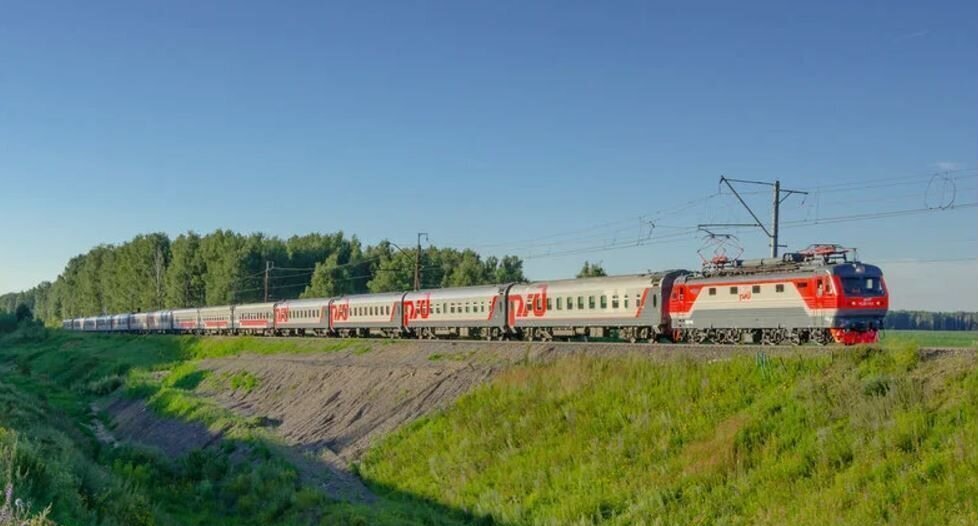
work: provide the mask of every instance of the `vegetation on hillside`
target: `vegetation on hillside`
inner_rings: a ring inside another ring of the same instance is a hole
[[[50,506],[48,518],[63,524],[121,525],[216,524],[732,524],[973,524],[978,516],[978,366],[972,352],[923,359],[911,339],[894,337],[882,348],[860,347],[774,358],[760,352],[712,361],[574,357],[510,368],[442,412],[408,424],[370,450],[356,470],[379,499],[369,505],[333,502],[313,487],[283,445],[261,427],[260,418],[243,418],[197,395],[196,386],[212,382],[242,393],[259,386],[258,379],[243,373],[210,377],[195,364],[198,359],[252,353],[357,351],[357,340],[224,338],[79,334],[44,330],[27,322],[0,340],[0,451],[17,451],[0,462],[0,473],[15,473],[12,498],[31,504],[32,515]],[[92,403],[110,393],[142,398],[159,415],[198,422],[224,432],[220,445],[174,459],[130,444],[114,448],[98,440]]]
[[[20,305],[26,305],[43,321],[56,325],[63,318],[113,313],[260,301],[263,296],[263,273],[267,261],[272,265],[270,292],[271,298],[322,297],[354,293],[408,290],[412,287],[416,251],[400,249],[386,241],[366,247],[356,237],[346,238],[343,233],[294,236],[284,240],[259,234],[243,235],[227,230],[218,230],[203,236],[190,232],[171,240],[163,233],[140,235],[120,245],[102,245],[71,259],[60,276],[53,282],[45,282],[27,291],[0,296],[0,312],[13,312]],[[461,286],[524,280],[521,260],[514,256],[484,258],[471,250],[429,247],[421,250],[422,282],[424,287]]]
[[[972,353],[921,362],[913,346],[892,349],[850,348],[817,357],[767,358],[764,354],[710,362],[680,361],[662,364],[642,359],[599,359],[576,357],[510,369],[441,414],[416,421],[371,450],[359,468],[366,480],[511,524],[978,524],[978,371]]]
[[[316,340],[275,347],[272,340],[73,334],[31,326],[0,337],[0,452],[16,443],[16,453],[6,462],[0,454],[0,474],[9,471],[16,475],[12,497],[29,504],[35,514],[49,507],[49,518],[62,525],[219,525],[403,524],[450,525],[478,522],[475,517],[392,490],[371,504],[354,504],[330,500],[306,480],[281,445],[261,429],[256,419],[241,418],[194,395],[193,388],[203,379],[193,362],[198,358],[233,355],[243,350],[265,352],[329,352],[357,343]],[[133,444],[113,447],[96,439],[97,417],[90,404],[112,392],[146,398],[148,405],[164,417],[196,420],[224,431],[220,445],[172,459]],[[243,375],[218,379],[234,389],[251,389],[257,380]],[[45,524],[38,519],[30,526]]]
[[[888,347],[904,345],[910,345],[922,348],[967,348],[978,349],[978,331],[963,331],[959,330],[951,331],[927,330],[888,330],[881,334],[881,344]]]

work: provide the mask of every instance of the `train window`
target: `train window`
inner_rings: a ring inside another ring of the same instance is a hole
[[[552,298],[548,297],[546,303],[546,309],[548,310],[552,310]]]
[[[593,296],[589,296],[588,299],[588,309],[594,309],[595,307],[595,297]]]
[[[573,310],[574,306],[573,299],[572,297],[568,297],[566,302],[567,308],[567,310]]]
[[[782,284],[776,284],[776,292],[779,293],[783,293],[784,291],[784,285]]]
[[[716,288],[714,287],[710,287],[708,290],[708,294],[711,296],[715,296],[716,294]]]
[[[584,297],[582,296],[578,296],[577,299],[577,307],[580,311],[584,309]]]
[[[818,282],[817,280],[817,294],[818,296],[822,296],[824,291],[823,287],[824,287],[823,283],[820,279]]]
[[[455,312],[455,304],[453,303],[451,304],[450,305],[450,312],[454,314]]]
[[[652,301],[653,307],[657,307],[657,295],[654,294],[652,297]]]
[[[464,311],[465,313],[469,313],[470,311],[470,306],[468,302],[466,302],[464,307]]]
[[[629,295],[627,294],[625,294],[623,298],[623,307],[626,309],[628,309],[629,305]]]
[[[759,285],[753,285],[752,288],[752,293],[759,294],[761,291],[761,286]]]
[[[482,302],[481,304],[480,311],[484,313],[485,311],[486,313],[486,306],[485,302]]]
[[[616,310],[619,309],[619,305],[620,305],[619,301],[619,297],[617,295],[613,295],[611,299],[611,305],[612,309]]]
[[[735,295],[738,293],[738,288],[735,286],[731,287],[729,289],[730,294]]]
[[[606,295],[601,295],[600,298],[600,308],[603,309],[607,309],[608,304]]]
[[[798,288],[807,288],[808,285],[807,282],[797,282],[796,284]]]
[[[562,302],[562,297],[557,297],[556,302],[556,310],[562,310],[563,300]]]

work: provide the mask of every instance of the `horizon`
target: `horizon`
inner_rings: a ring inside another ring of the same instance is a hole
[[[972,53],[978,46],[978,4],[946,1],[940,9],[909,2],[872,6],[783,5],[777,2],[681,9],[636,3],[608,6],[571,3],[412,6],[299,3],[289,9],[255,3],[83,6],[64,3],[10,7],[0,41],[7,57],[1,91],[0,205],[10,224],[0,232],[0,292],[18,292],[57,278],[70,258],[101,244],[119,244],[140,233],[230,230],[280,236],[342,231],[372,245],[383,239],[413,246],[416,232],[427,232],[434,247],[471,248],[481,255],[518,255],[531,280],[573,275],[587,259],[614,275],[667,268],[695,268],[706,241],[697,224],[751,222],[751,217],[729,191],[718,193],[720,176],[769,182],[810,193],[786,198],[782,207],[782,240],[791,252],[820,241],[858,247],[861,260],[883,268],[895,310],[978,311],[978,264],[975,205],[978,188],[978,67]],[[768,255],[767,239],[758,228],[720,229],[738,236],[746,259]],[[737,188],[765,224],[770,221],[770,190],[741,185]]]

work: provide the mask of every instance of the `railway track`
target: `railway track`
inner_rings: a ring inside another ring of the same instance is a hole
[[[739,356],[816,356],[849,351],[856,349],[842,345],[738,345],[704,344],[636,343],[599,341],[554,341],[546,342],[532,341],[436,340],[365,338],[359,339],[343,339],[285,336],[267,336],[262,339],[310,343],[321,342],[325,344],[340,342],[350,342],[351,350],[342,349],[334,352],[343,355],[357,355],[364,352],[365,348],[382,354],[403,349],[428,357],[435,354],[447,356],[457,353],[492,353],[511,361],[525,355],[532,360],[554,358],[566,355],[608,356],[643,355],[653,358],[713,360]],[[920,349],[921,357],[925,359],[948,355],[973,355],[978,353],[978,348],[965,348],[926,347]],[[235,338],[235,336],[214,336],[208,338]]]

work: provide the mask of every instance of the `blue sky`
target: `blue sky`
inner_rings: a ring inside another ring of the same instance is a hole
[[[5,4],[0,22],[0,205],[7,228],[0,230],[0,291],[18,290],[58,275],[68,258],[100,243],[116,243],[143,232],[209,231],[219,228],[280,234],[343,230],[368,242],[412,243],[416,231],[428,232],[432,243],[523,255],[530,278],[572,275],[587,258],[614,272],[696,266],[702,240],[684,229],[705,222],[748,220],[731,195],[714,196],[719,176],[782,181],[785,187],[811,189],[813,194],[786,200],[784,241],[793,249],[821,240],[857,246],[864,261],[879,261],[889,276],[895,307],[978,310],[978,273],[975,207],[812,226],[815,219],[938,206],[941,191],[954,187],[954,206],[975,202],[978,135],[978,5],[974,2],[907,2],[607,3],[493,2],[290,3],[246,2],[22,2]],[[766,242],[760,232],[739,232],[747,256],[764,255]],[[769,195],[747,195],[767,219]],[[931,181],[930,174],[947,170],[950,176]]]

